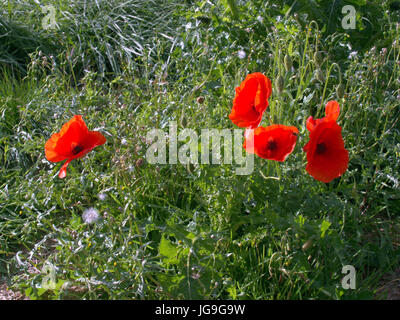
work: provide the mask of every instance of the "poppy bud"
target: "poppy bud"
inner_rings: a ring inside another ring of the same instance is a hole
[[[143,165],[144,161],[142,158],[140,158],[136,161],[135,165],[136,163],[136,167],[141,167]]]
[[[314,59],[313,57],[314,62],[317,66],[321,66],[323,62],[323,57],[322,52],[318,51],[314,53]]]
[[[291,58],[287,53],[284,58],[284,63],[285,69],[287,72],[290,71],[293,65],[293,63]]]
[[[186,127],[187,123],[187,119],[186,116],[183,115],[181,119],[181,123],[182,127]]]
[[[310,248],[312,244],[312,240],[310,239],[308,240],[303,244],[302,249],[304,251]]]
[[[341,83],[337,86],[336,91],[337,96],[339,99],[343,98],[345,91],[345,86]]]
[[[324,74],[321,69],[318,68],[315,73],[315,75],[316,79],[323,83],[325,82],[325,78]]]
[[[203,96],[199,96],[197,99],[197,101],[200,105],[201,104],[204,102],[204,97]]]
[[[303,26],[303,25],[300,19],[298,14],[296,13],[295,12],[293,16],[294,18],[298,24],[299,26]]]
[[[281,93],[283,91],[284,85],[284,79],[280,74],[277,79],[277,83],[276,86],[279,93]]]

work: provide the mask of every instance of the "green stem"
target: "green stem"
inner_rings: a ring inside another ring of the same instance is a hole
[[[323,107],[325,96],[326,91],[329,80],[330,74],[333,67],[337,67],[337,68],[339,72],[339,76],[340,84],[342,80],[341,71],[339,65],[336,63],[332,63],[328,71],[326,79],[325,84],[321,101],[321,107]]]

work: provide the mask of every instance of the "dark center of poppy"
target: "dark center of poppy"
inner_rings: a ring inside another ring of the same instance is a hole
[[[267,148],[268,150],[273,151],[277,149],[277,143],[275,141],[271,140],[272,141],[268,141]]]
[[[80,145],[79,144],[75,145],[72,149],[72,153],[75,155],[79,153],[83,150],[83,147]]]
[[[325,153],[326,149],[326,147],[324,143],[319,143],[318,145],[317,143],[316,152],[317,154],[321,154]]]

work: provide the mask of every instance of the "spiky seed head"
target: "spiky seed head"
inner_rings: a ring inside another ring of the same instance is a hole
[[[293,62],[291,57],[289,56],[291,55],[286,54],[284,57],[284,64],[286,72],[290,71],[293,65]]]
[[[318,68],[315,73],[315,75],[316,79],[323,83],[325,82],[325,76],[323,72],[320,68]]]
[[[281,93],[283,91],[284,85],[284,79],[280,74],[277,79],[276,87],[279,93]]]
[[[315,64],[317,65],[315,66],[321,66],[323,62],[323,55],[321,51],[316,51],[314,54],[314,55],[313,59]]]

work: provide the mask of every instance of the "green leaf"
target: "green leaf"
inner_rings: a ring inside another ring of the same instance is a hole
[[[331,222],[330,222],[326,220],[324,220],[321,224],[320,231],[321,229],[321,238],[324,238],[325,234],[325,233],[331,225]]]
[[[165,262],[168,263],[172,264],[176,264],[179,262],[178,255],[178,248],[175,246],[168,240],[164,237],[162,237],[160,242],[159,249],[159,254],[165,257]]]
[[[30,287],[26,289],[25,290],[24,292],[26,296],[31,298],[33,300],[35,299],[32,294],[33,289],[31,288],[33,287]]]
[[[37,290],[37,294],[39,297],[44,294],[47,290],[47,289],[42,288],[38,288]]]
[[[239,11],[235,0],[223,0],[222,3],[231,13],[231,14],[234,19],[238,19],[239,17]]]
[[[161,273],[157,275],[157,278],[161,284],[163,288],[165,288],[167,292],[175,294],[179,294],[180,290],[179,289],[186,277],[185,275],[179,275],[163,274]]]
[[[74,230],[78,230],[81,225],[82,224],[81,219],[79,216],[75,216],[75,214],[70,220],[70,227]]]
[[[233,286],[228,287],[227,291],[228,291],[230,297],[234,300],[238,299],[237,298],[237,293],[236,286],[232,285]]]

